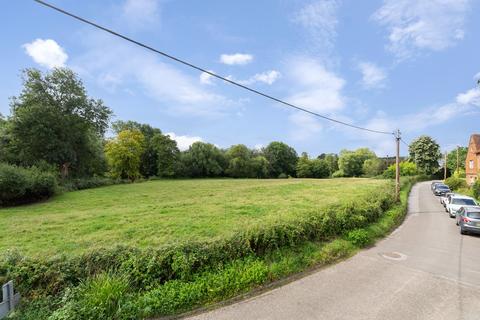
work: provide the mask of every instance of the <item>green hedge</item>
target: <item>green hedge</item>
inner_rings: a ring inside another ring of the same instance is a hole
[[[467,188],[467,185],[465,179],[459,178],[452,176],[445,180],[445,184],[453,191],[453,190],[457,190],[461,188]]]
[[[44,172],[35,167],[27,168],[18,167],[18,166],[0,163],[0,206],[6,206],[22,204],[33,202],[51,197],[57,191],[57,181],[55,175],[50,172]]]
[[[194,242],[153,249],[141,249],[126,247],[119,247],[96,250],[79,256],[71,257],[62,256],[46,259],[36,259],[24,257],[17,253],[6,253],[0,261],[0,280],[13,279],[24,296],[29,297],[56,295],[69,287],[74,286],[94,275],[106,272],[115,272],[127,275],[130,284],[140,290],[155,286],[174,279],[187,280],[196,273],[221,267],[226,263],[249,255],[260,255],[278,248],[295,246],[305,241],[329,240],[350,230],[361,228],[378,219],[393,203],[392,192],[378,191],[362,199],[314,212],[308,215],[298,217],[291,221],[281,221],[255,227],[235,234],[227,239],[221,239],[209,242]]]

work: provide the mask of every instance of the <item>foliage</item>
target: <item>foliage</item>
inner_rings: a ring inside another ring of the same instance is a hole
[[[36,304],[35,308],[25,308],[37,301],[47,301],[41,297],[42,291],[36,290],[37,295],[33,300],[29,294],[24,294],[25,303],[21,308],[17,319],[38,319],[27,312],[37,315],[49,314],[56,309],[50,319],[134,319],[177,314],[199,306],[230,298],[258,286],[313,266],[334,262],[351,255],[357,250],[352,244],[358,247],[366,245],[389,232],[402,221],[406,211],[406,200],[410,187],[415,180],[402,180],[401,204],[388,210],[392,202],[380,204],[380,217],[369,216],[372,208],[364,208],[357,212],[358,205],[363,207],[366,202],[355,203],[347,212],[341,211],[333,215],[345,223],[343,217],[353,210],[352,222],[345,234],[347,240],[337,239],[327,243],[314,240],[302,241],[303,233],[282,240],[281,233],[265,233],[270,239],[284,244],[264,252],[245,251],[238,255],[234,255],[238,247],[248,244],[238,237],[235,244],[225,245],[212,242],[208,245],[178,246],[165,250],[144,250],[120,248],[99,251],[80,258],[63,258],[62,263],[57,259],[56,263],[45,265],[45,261],[26,259],[14,254],[0,261],[0,274],[21,275],[46,283],[52,283],[41,278],[47,275],[55,275],[57,280],[74,282],[54,296],[49,296],[48,301],[59,301],[52,297],[63,296],[62,301],[48,305]],[[301,231],[306,225],[295,228],[297,220],[284,226],[285,231]],[[320,222],[318,217],[312,221],[314,229]],[[382,198],[373,193],[373,202]],[[315,239],[317,235],[313,233],[306,239]],[[162,272],[160,283],[156,272]],[[326,219],[331,223],[338,219]],[[138,276],[143,281],[134,281]],[[22,287],[22,293],[29,289]],[[95,314],[88,312],[95,309]]]
[[[323,160],[327,163],[329,171],[329,176],[330,176],[336,171],[339,169],[338,164],[338,157],[337,155],[332,153],[326,154],[322,153],[324,154],[319,155],[318,158],[319,159]]]
[[[332,175],[332,178],[340,178],[345,177],[345,174],[343,170],[339,170],[335,171]]]
[[[186,169],[186,175],[190,177],[217,177],[223,174],[227,166],[227,162],[224,153],[213,144],[200,142],[194,142],[183,155],[182,161]]]
[[[366,159],[363,164],[362,169],[363,174],[368,177],[372,177],[380,175],[383,171],[383,162],[378,158],[372,158],[370,159]]]
[[[457,190],[461,188],[466,188],[467,186],[465,179],[457,178],[453,176],[451,176],[445,180],[445,184],[451,189],[449,190]]]
[[[155,152],[157,161],[157,169],[156,174],[160,177],[174,177],[178,171],[177,165],[180,160],[179,151],[176,141],[172,139],[168,136],[160,134],[156,134],[151,138],[150,143],[151,149]]]
[[[366,230],[362,229],[356,229],[349,232],[348,233],[346,238],[356,246],[360,247],[364,247],[370,244],[373,240],[370,235]]]
[[[418,174],[418,172],[416,164],[411,162],[405,161],[399,163],[400,169],[400,176],[414,176]],[[394,179],[396,174],[396,164],[392,164],[384,171],[383,175],[385,178],[389,178]]]
[[[471,188],[472,190],[473,195],[476,199],[480,199],[480,179],[477,179],[473,184]]]
[[[267,147],[263,149],[263,153],[269,164],[269,175],[274,178],[278,177],[282,174],[289,176],[295,176],[295,172],[297,161],[297,153],[293,148],[282,142],[271,142]]]
[[[62,187],[63,191],[71,191],[88,189],[111,185],[126,182],[124,181],[110,178],[106,177],[98,177],[93,177],[79,178],[69,179],[62,182]]]
[[[307,153],[304,152],[298,160],[296,167],[296,176],[299,178],[307,178],[312,177],[313,173],[312,172],[312,162],[309,158]]]
[[[339,157],[338,163],[339,169],[343,171],[344,175],[348,177],[361,176],[363,173],[363,164],[367,159],[371,159],[376,157],[374,153],[369,150],[365,148],[362,148],[355,151],[342,150]]]
[[[44,172],[35,167],[27,168],[23,168],[12,165],[4,164],[0,163],[0,206],[14,205],[28,203],[48,198],[52,196],[56,192],[57,186],[57,181],[55,175],[49,172]]]
[[[110,172],[113,178],[128,179],[132,181],[140,177],[140,170],[141,156],[144,150],[144,136],[139,130],[124,130],[119,133],[116,138],[109,141],[105,147],[105,152],[110,168]]]
[[[458,168],[461,169],[465,170],[465,166],[466,158],[468,152],[468,148],[466,147],[459,147],[455,149],[448,153],[447,158],[447,168],[452,172],[456,171],[457,167],[457,150],[458,152]]]
[[[12,99],[11,108],[11,115],[7,129],[8,143],[7,147],[11,160],[16,163],[28,166],[35,165],[39,160],[43,160],[60,168],[64,176],[68,175],[70,171],[76,176],[92,174],[104,167],[103,162],[101,140],[106,129],[112,112],[101,100],[89,98],[81,81],[71,70],[64,68],[58,68],[49,73],[43,74],[37,69],[26,69],[23,74],[23,89],[19,96]]]
[[[228,176],[236,178],[240,178],[257,177],[255,170],[253,161],[252,156],[252,152],[245,145],[239,144],[230,147],[226,152],[226,157],[228,162],[228,166],[225,171]]]
[[[269,168],[268,160],[263,156],[259,155],[260,156],[256,156],[251,159],[253,173],[254,173],[253,177],[260,178],[268,178]]]
[[[465,169],[461,169],[461,168],[459,169],[454,171],[453,176],[456,178],[466,178],[466,174]]]
[[[419,171],[425,174],[433,174],[437,170],[439,165],[437,161],[441,158],[440,147],[436,141],[432,138],[428,136],[424,135],[414,140],[409,146],[410,160],[416,164]]]

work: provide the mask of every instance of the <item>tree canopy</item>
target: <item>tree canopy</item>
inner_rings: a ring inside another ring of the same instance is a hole
[[[281,175],[281,174],[286,175],[295,176],[295,173],[297,161],[297,153],[293,148],[282,142],[275,141],[270,143],[267,147],[263,149],[263,153],[265,157],[269,163],[269,171],[271,177],[277,177]]]
[[[438,161],[441,157],[440,147],[436,141],[432,138],[426,135],[422,135],[413,141],[409,146],[410,160],[415,163],[418,169],[422,172],[426,174],[433,174],[437,170],[439,166]]]

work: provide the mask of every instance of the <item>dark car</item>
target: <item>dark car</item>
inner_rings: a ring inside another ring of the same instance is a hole
[[[451,191],[449,187],[443,184],[437,184],[434,188],[434,194],[437,196],[442,196],[446,194],[446,193],[450,193]]]
[[[441,182],[437,181],[433,181],[431,184],[431,188],[432,192],[433,192],[436,185],[444,184]]]
[[[466,206],[461,208],[457,211],[456,218],[456,222],[460,229],[460,234],[465,234],[468,232],[476,233],[480,233],[480,206]]]

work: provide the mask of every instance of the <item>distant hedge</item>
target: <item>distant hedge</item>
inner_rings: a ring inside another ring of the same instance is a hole
[[[8,206],[33,202],[51,197],[57,189],[57,180],[55,174],[49,172],[45,172],[36,167],[26,168],[8,164],[0,163],[0,206]]]

